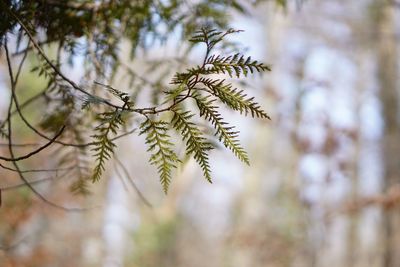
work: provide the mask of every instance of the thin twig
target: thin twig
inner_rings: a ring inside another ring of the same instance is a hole
[[[121,107],[113,104],[107,100],[97,96],[95,96],[86,91],[80,87],[73,81],[71,80],[58,69],[51,61],[47,56],[45,53],[35,40],[33,36],[29,30],[21,20],[12,10],[8,9],[7,10],[8,14],[9,13],[15,18],[26,33],[33,45],[46,62],[53,70],[55,73],[74,88],[82,93],[91,97],[96,97],[96,98],[101,100],[101,102],[109,106],[116,108],[121,109]]]
[[[7,158],[7,157],[0,156],[0,160],[16,162],[17,161],[24,160],[29,158],[32,156],[37,154],[54,143],[55,140],[60,136],[61,136],[65,128],[65,124],[61,129],[49,142],[35,150],[25,155],[24,156]],[[10,123],[10,120],[9,121]],[[10,136],[9,137],[10,139]],[[11,146],[12,148],[12,145]]]
[[[114,156],[115,162],[117,163],[126,176],[127,179],[134,189],[138,195],[145,205],[151,208],[153,208],[152,204],[148,201],[146,197],[142,194],[140,190],[135,183],[133,179],[130,175],[129,172],[122,162],[119,159],[115,154]]]
[[[81,148],[89,146],[96,145],[96,143],[95,142],[91,142],[80,144],[66,143],[61,141],[57,141],[57,140],[53,143],[58,144],[65,146],[69,146]],[[129,131],[119,135],[109,140],[114,141],[121,138],[129,135],[133,133],[137,130],[137,128],[133,128],[133,129]],[[24,143],[20,144],[12,144],[13,147],[21,147],[40,146],[44,144],[36,143]],[[0,147],[3,146],[8,146],[8,144],[6,143],[0,143]],[[47,140],[51,140],[49,137],[48,139],[45,137]]]
[[[88,210],[88,208],[68,208],[57,204],[50,201],[46,198],[34,188],[24,176],[21,172],[16,160],[12,160],[12,162],[20,177],[20,178],[29,189],[40,199],[45,203],[53,207],[64,211],[73,212],[80,212]],[[11,87],[11,100],[8,109],[8,117],[10,117],[12,106],[14,101],[13,100],[15,93],[16,81],[13,74],[11,63],[7,42],[7,38],[6,37],[4,47],[5,47],[7,63],[8,68]],[[12,123],[10,118],[8,121],[8,140],[9,146],[8,146],[11,159],[15,159],[14,153],[12,145]]]
[[[19,106],[20,110],[22,110],[32,103],[36,100],[45,95],[46,91],[47,90],[44,90],[42,91],[30,98],[20,105]],[[6,121],[10,118],[6,118],[0,125],[0,129],[1,128],[8,122]],[[16,114],[18,114],[18,110],[15,109],[15,110],[10,113],[11,117],[15,115]]]
[[[49,172],[57,172],[67,170],[71,170],[79,167],[75,166],[72,166],[70,167],[63,168],[51,169],[34,169],[22,170],[19,172],[24,173],[32,173]],[[0,163],[0,167],[6,170],[14,172],[18,172],[18,170],[8,167]]]
[[[14,249],[22,243],[26,241],[27,239],[27,237],[25,237],[16,242],[10,245],[8,245],[0,244],[0,250],[7,251],[13,250]]]
[[[61,175],[51,176],[43,178],[36,180],[28,180],[29,184],[32,185],[39,184],[48,181],[52,181],[59,180],[65,177],[69,174],[69,172],[65,172],[65,173]],[[28,186],[27,185],[26,183],[21,183],[17,184],[6,186],[0,188],[1,191],[9,191],[24,187]]]
[[[125,191],[128,192],[128,188],[126,183],[123,177],[123,175],[122,175],[117,167],[118,167],[116,163],[116,161],[114,161],[114,168],[117,176],[120,180],[123,186]]]

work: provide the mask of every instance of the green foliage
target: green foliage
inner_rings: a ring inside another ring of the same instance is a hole
[[[72,193],[82,195],[86,195],[90,194],[89,185],[87,181],[87,179],[81,179],[79,178],[70,185],[70,189]]]
[[[133,107],[134,103],[132,101],[131,103],[130,96],[125,92],[123,92],[110,86],[111,85],[107,85],[97,82],[94,83],[97,84],[103,87],[110,93],[124,103],[123,109],[124,108],[129,108]],[[94,99],[90,99],[86,101],[89,102],[93,101],[93,102],[98,104],[98,99],[92,100]],[[86,104],[87,103],[84,103],[84,107]]]
[[[174,116],[171,122],[173,126],[176,130],[180,131],[183,140],[186,141],[186,153],[193,156],[200,166],[202,168],[204,177],[211,183],[211,171],[209,163],[208,151],[214,148],[213,147],[212,144],[207,141],[203,134],[199,129],[196,124],[189,120],[195,115],[188,111],[183,112],[179,110],[174,111]]]
[[[16,55],[35,53],[37,61],[31,72],[46,80],[47,85],[42,95],[45,113],[39,127],[46,132],[54,132],[65,124],[67,128],[58,144],[64,146],[59,165],[63,166],[71,163],[77,166],[71,188],[74,193],[88,194],[88,181],[97,182],[105,171],[107,160],[111,159],[116,147],[115,140],[126,133],[125,126],[140,123],[140,134],[144,134],[150,157],[150,163],[157,167],[163,189],[167,192],[175,169],[181,161],[175,151],[175,145],[169,132],[175,130],[184,144],[186,155],[192,156],[199,165],[207,181],[212,181],[209,153],[215,146],[213,142],[219,141],[243,162],[249,165],[249,157],[239,141],[239,132],[224,120],[219,108],[224,105],[238,113],[261,119],[269,118],[267,114],[246,90],[236,88],[232,83],[232,79],[245,78],[252,74],[270,71],[268,66],[239,53],[227,52],[226,47],[229,43],[225,37],[242,31],[227,28],[227,7],[246,14],[246,10],[240,1],[224,0],[200,0],[189,4],[185,1],[152,1],[132,0],[110,1],[27,1],[0,0],[0,15],[7,20],[0,23],[0,45],[10,33],[16,35]],[[178,30],[182,33],[182,38],[187,39],[189,34],[194,33],[190,39],[190,48],[180,57],[153,63],[144,62],[142,72],[150,75],[145,77],[126,64],[119,53],[122,39],[130,42],[130,58],[136,59],[138,48],[147,49],[157,42],[164,43],[171,33]],[[66,63],[73,65],[76,55],[84,59],[84,75],[81,83],[75,83],[62,72],[64,66],[63,57],[68,59]],[[183,70],[182,65],[192,48],[201,44],[206,51],[200,65]],[[148,87],[153,106],[141,108],[137,107],[137,96]],[[125,92],[112,86],[120,71],[125,73],[130,85]],[[214,131],[214,137],[203,130],[198,121],[206,122]],[[93,154],[94,172],[89,172],[92,162],[88,155],[91,150]],[[53,57],[48,57],[47,52],[53,48],[57,50]],[[34,129],[42,138],[47,137]],[[23,44],[28,44],[24,49],[19,48]],[[85,140],[92,136],[92,141]]]
[[[122,111],[118,110],[112,112],[106,112],[99,114],[98,119],[100,123],[95,129],[96,133],[92,136],[95,140],[94,145],[95,146],[92,150],[96,153],[94,154],[96,161],[96,163],[92,177],[92,181],[95,182],[99,180],[101,176],[105,169],[105,163],[111,156],[114,152],[115,144],[111,139],[111,134],[117,134],[118,127],[124,124],[124,122],[121,117],[122,117]]]
[[[155,122],[149,119],[141,126],[142,132],[147,134],[146,142],[150,146],[149,150],[153,151],[158,146],[156,153],[152,154],[151,163],[157,165],[164,191],[168,190],[171,177],[171,170],[176,167],[178,160],[166,133],[170,126],[180,133],[182,141],[186,143],[186,155],[192,155],[201,168],[207,181],[212,182],[211,171],[208,153],[213,147],[201,131],[198,125],[191,120],[195,115],[192,110],[188,110],[182,103],[189,98],[194,99],[199,111],[199,116],[209,122],[215,130],[215,135],[219,141],[244,163],[249,164],[249,158],[238,138],[238,132],[224,120],[218,109],[218,100],[232,109],[242,114],[264,119],[269,117],[266,113],[252,97],[248,97],[244,90],[235,89],[232,84],[223,79],[214,78],[213,74],[226,74],[232,77],[234,72],[236,77],[246,76],[250,73],[267,71],[270,67],[239,54],[223,57],[209,54],[227,35],[240,31],[230,30],[224,32],[211,29],[203,28],[195,33],[194,37],[189,40],[195,43],[204,43],[206,47],[206,53],[203,64],[189,69],[185,72],[177,73],[171,83],[177,87],[166,92],[164,104],[171,104],[167,107],[162,109],[149,109],[154,113],[169,111],[173,112],[171,123],[161,122]]]
[[[219,31],[216,29],[208,28],[204,28],[204,27],[199,30],[197,30],[194,34],[189,40],[190,42],[197,43],[205,43],[207,46],[207,51],[209,52],[213,49],[215,45],[222,41],[226,36],[231,34],[234,33],[238,33],[242,31],[238,30],[230,29],[224,32],[225,31]]]
[[[287,7],[287,0],[276,0],[276,3],[281,6],[285,8]]]
[[[67,119],[69,114],[70,114],[71,110],[67,109],[61,109],[63,110],[58,110],[54,112],[50,113],[47,114],[45,118],[41,121],[40,126],[42,128],[48,131],[57,132],[64,124]]]
[[[7,128],[6,130],[5,125],[3,121],[0,121],[0,138],[4,138],[4,139],[8,137]]]
[[[211,90],[210,93],[216,96],[225,104],[232,109],[240,112],[240,114],[245,113],[246,116],[249,112],[252,117],[265,118],[269,118],[269,117],[254,100],[254,97],[247,97],[243,90],[238,90],[237,88],[233,88],[231,84],[224,84],[224,80],[215,79],[207,78],[200,78],[199,82],[204,84],[207,88]]]
[[[71,175],[74,179],[70,185],[70,189],[72,193],[77,194],[88,195],[90,192],[89,188],[92,175],[92,170],[91,166],[90,157],[91,152],[87,146],[82,146],[76,147],[72,146],[67,149],[64,149],[65,153],[66,154],[62,155],[60,165],[63,166],[71,166],[71,164],[75,167]],[[86,131],[78,127],[71,127],[69,132],[66,132],[70,142],[76,141],[80,144],[87,143]],[[84,124],[86,119],[84,115],[80,116],[82,117],[76,119],[73,123],[79,124],[85,130]]]
[[[219,113],[215,104],[216,100],[209,97],[194,96],[195,100],[196,98],[197,105],[200,111],[200,116],[204,116],[204,118],[211,122],[213,126],[216,130],[215,135],[223,142],[224,146],[231,150],[240,160],[249,165],[249,159],[246,151],[242,148],[238,139],[238,131],[234,131],[234,127],[223,121],[221,114]]]
[[[160,180],[162,185],[165,192],[167,192],[171,179],[171,169],[176,168],[176,164],[179,160],[176,154],[173,150],[173,145],[167,132],[168,128],[167,127],[168,123],[163,121],[155,121],[148,119],[140,126],[141,130],[140,134],[146,134],[146,144],[149,146],[148,151],[153,153],[150,158],[150,163],[157,166],[158,172],[160,176]]]
[[[5,19],[0,22],[0,41],[7,32],[15,30],[18,22],[12,13],[17,14],[32,33],[39,32],[40,28],[46,35],[47,39],[44,43],[58,42],[66,50],[73,54],[80,53],[78,38],[84,38],[89,42],[95,40],[91,51],[85,49],[85,54],[89,57],[93,54],[103,69],[106,65],[111,70],[119,64],[118,55],[118,46],[124,38],[131,42],[131,58],[134,58],[138,47],[148,47],[157,42],[165,42],[172,31],[180,29],[184,39],[196,29],[207,24],[222,28],[227,26],[226,6],[241,12],[245,12],[245,8],[236,1],[226,0],[206,0],[196,1],[190,4],[185,1],[124,0],[114,1],[98,1],[76,0],[62,1],[0,0],[0,16]],[[19,42],[22,38],[23,32],[19,31]]]
[[[238,53],[232,56],[224,57],[217,55],[213,55],[207,58],[206,65],[210,65],[210,67],[206,68],[207,73],[214,73],[218,74],[220,73],[224,74],[228,73],[231,78],[234,74],[238,79],[242,75],[247,77],[249,71],[252,73],[265,71],[270,69],[269,67],[255,60],[251,61],[251,57],[244,58],[244,56]]]

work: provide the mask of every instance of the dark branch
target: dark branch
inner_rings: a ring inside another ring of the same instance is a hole
[[[61,129],[49,142],[35,150],[25,155],[24,156],[7,158],[7,157],[0,156],[0,160],[16,162],[17,161],[23,160],[27,159],[36,154],[37,154],[54,143],[57,138],[62,134],[65,128],[65,124]],[[11,138],[10,135],[9,138]],[[11,146],[12,148],[12,143]]]
[[[75,212],[80,212],[88,210],[87,208],[68,208],[57,204],[50,201],[38,192],[29,182],[24,176],[21,172],[21,170],[15,159],[14,153],[12,145],[12,123],[10,118],[8,121],[8,139],[9,147],[8,145],[10,156],[11,156],[11,160],[21,179],[28,188],[40,199],[45,203],[53,207],[64,211]],[[7,39],[6,37],[4,46],[5,48],[7,63],[9,74],[11,89],[12,97],[8,109],[8,118],[10,117],[13,101],[12,101],[15,95],[15,90],[17,81],[14,77],[7,43]],[[23,64],[22,60],[19,64]],[[20,67],[17,69],[19,70],[22,68]],[[65,128],[63,126],[62,130]],[[60,131],[60,135],[61,133],[63,131]]]

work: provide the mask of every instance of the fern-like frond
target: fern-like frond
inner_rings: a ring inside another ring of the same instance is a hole
[[[73,194],[80,195],[89,195],[90,193],[89,187],[88,180],[79,178],[70,185],[70,190]]]
[[[211,183],[212,182],[211,175],[211,171],[209,163],[208,151],[214,148],[206,139],[203,134],[194,123],[189,120],[195,115],[188,111],[184,111],[176,110],[173,117],[171,122],[174,128],[181,134],[184,141],[186,141],[186,151],[187,155],[193,154],[193,156],[196,161],[202,169],[204,177]]]
[[[258,60],[252,60],[250,56],[246,58],[239,53],[226,57],[218,55],[213,55],[209,56],[206,60],[206,69],[214,73],[218,73],[227,74],[231,77],[235,76],[239,78],[242,75],[247,77],[248,73],[271,71],[270,67],[264,64],[257,61]]]
[[[231,84],[224,84],[224,80],[215,79],[207,78],[200,78],[198,82],[205,85],[209,89],[210,93],[218,97],[221,101],[234,110],[238,111],[242,114],[244,112],[246,116],[249,112],[252,117],[265,118],[271,119],[270,118],[265,111],[261,108],[259,104],[254,101],[254,97],[247,97],[243,90],[240,90],[236,88],[233,88]]]
[[[179,83],[177,87],[169,91],[165,92],[167,94],[167,98],[166,96],[164,103],[169,102],[167,101],[175,100],[179,99],[180,95],[189,88],[187,86],[185,82],[186,81],[183,81]]]
[[[227,35],[235,33],[242,32],[241,30],[230,29],[226,31],[218,31],[218,30],[205,27],[195,32],[195,33],[189,41],[190,41],[194,43],[205,43],[207,46],[208,51],[210,51],[213,47],[224,39]]]
[[[89,95],[84,97],[81,107],[81,109],[85,109],[89,110],[90,109],[92,105],[98,105],[103,103],[103,100],[99,97],[93,95]]]
[[[0,138],[4,138],[4,139],[8,138],[8,137],[7,128],[6,130],[4,121],[0,121]]]
[[[96,134],[92,136],[95,140],[94,145],[96,146],[91,150],[95,152],[96,164],[92,177],[92,181],[95,182],[99,180],[101,176],[105,169],[105,164],[107,160],[111,157],[114,151],[114,147],[116,146],[111,139],[110,136],[117,133],[117,129],[125,122],[122,119],[122,112],[119,110],[112,112],[106,112],[99,115],[98,119],[101,123],[95,128]]]
[[[246,58],[242,55],[238,54],[234,54],[236,55],[225,57],[212,55],[206,59],[204,66],[198,66],[190,68],[186,72],[178,73],[175,75],[172,81],[172,84],[181,84],[185,82],[189,84],[196,77],[200,75],[205,76],[215,74],[228,74],[231,78],[235,76],[239,78],[242,76],[247,77],[249,73],[253,73],[257,72],[260,73],[266,71],[271,71],[270,67],[266,65],[255,60],[251,60],[251,56]]]
[[[241,161],[249,165],[249,159],[246,151],[242,148],[238,139],[238,131],[234,131],[234,127],[223,121],[222,117],[217,110],[217,106],[214,105],[215,99],[211,99],[209,96],[205,97],[202,97],[198,95],[193,95],[194,98],[200,111],[200,115],[209,121],[210,121],[213,126],[216,130],[215,134],[224,145],[226,147],[232,151]]]
[[[130,107],[133,106],[133,102],[130,101],[130,96],[126,93],[117,89],[112,87],[112,86],[100,83],[95,81],[95,84],[99,85],[103,87],[110,93],[122,101],[123,101],[126,107]]]
[[[157,166],[157,169],[160,176],[160,180],[163,187],[164,192],[167,193],[171,180],[171,172],[173,168],[176,168],[176,164],[179,160],[176,154],[173,149],[173,145],[167,132],[168,128],[167,127],[168,123],[163,121],[155,121],[148,119],[140,126],[141,130],[140,134],[146,134],[146,143],[149,147],[147,151],[152,152],[150,159],[150,164]]]

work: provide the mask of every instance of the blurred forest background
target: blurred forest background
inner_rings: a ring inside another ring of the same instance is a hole
[[[132,137],[118,140],[117,158],[129,169],[130,176],[113,161],[108,165],[106,178],[91,188],[92,194],[87,197],[78,197],[70,193],[62,173],[48,182],[34,185],[48,197],[60,203],[77,204],[93,208],[81,213],[67,213],[53,209],[31,195],[27,188],[16,186],[17,176],[5,170],[0,170],[3,205],[0,209],[0,266],[58,267],[83,266],[192,267],[325,267],[333,266],[386,267],[400,267],[400,139],[399,76],[400,2],[381,0],[310,0],[306,1],[289,1],[285,10],[271,3],[264,3],[246,15],[231,14],[232,27],[245,30],[233,40],[244,44],[248,54],[271,65],[273,71],[246,84],[271,117],[271,121],[248,120],[226,111],[226,117],[240,127],[242,143],[249,151],[251,166],[245,166],[223,149],[211,153],[214,184],[208,184],[201,176],[201,172],[193,160],[188,161],[173,180],[168,195],[163,194],[155,169],[149,163],[142,137]],[[30,88],[26,93],[26,99],[39,90],[43,82],[26,69],[21,84]],[[162,48],[155,48],[147,56],[154,60],[168,58],[177,44],[171,42]],[[6,112],[7,76],[1,74],[0,107],[2,113]],[[24,167],[51,166],[52,162],[44,162],[38,157]],[[24,137],[26,129],[20,128],[20,142],[34,142]],[[34,105],[27,109],[30,116],[38,116]],[[30,173],[30,180],[44,178],[42,174]],[[79,77],[79,68],[68,73],[73,77]],[[6,73],[6,63],[2,57],[1,73]],[[139,196],[131,181],[147,200]],[[131,66],[140,71],[141,65]]]

